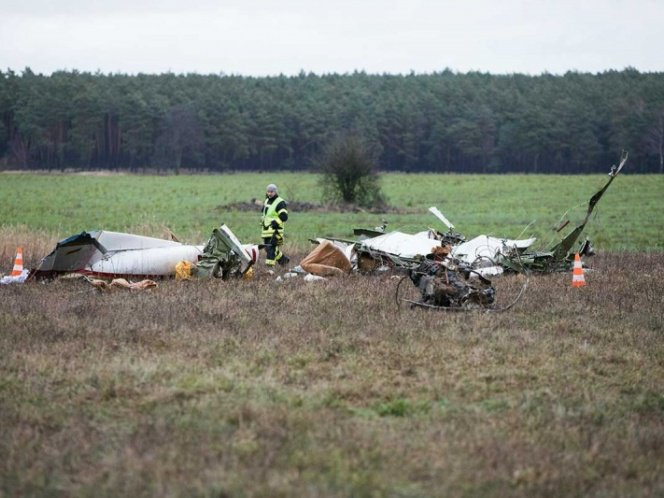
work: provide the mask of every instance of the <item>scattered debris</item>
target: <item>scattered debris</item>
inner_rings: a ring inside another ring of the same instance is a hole
[[[609,178],[605,185],[590,198],[585,216],[582,222],[577,226],[557,244],[548,251],[519,254],[520,255],[508,254],[504,255],[502,263],[505,268],[514,271],[520,271],[524,268],[534,272],[544,272],[567,271],[572,267],[575,254],[591,256],[594,252],[591,243],[588,239],[581,243],[578,250],[574,251],[573,248],[585,227],[596,205],[610,185],[621,171],[629,155],[623,151],[619,165],[613,166],[608,174]]]
[[[190,280],[192,276],[192,270],[194,267],[194,263],[184,260],[186,261],[181,261],[176,264],[175,269],[175,276],[176,280]]]
[[[357,240],[351,241],[340,239],[317,239],[313,242],[321,244],[325,241],[345,245],[350,248],[349,260],[354,270],[367,273],[377,273],[393,269],[405,271],[420,292],[422,297],[417,301],[398,297],[403,278],[397,286],[397,302],[408,301],[411,305],[456,310],[479,308],[495,311],[502,311],[511,307],[519,300],[527,286],[527,278],[516,299],[508,306],[501,309],[492,308],[495,298],[495,290],[488,277],[508,272],[529,274],[565,271],[571,268],[575,253],[588,256],[595,254],[589,239],[584,240],[576,251],[572,250],[587,223],[594,208],[606,190],[623,168],[628,156],[624,151],[619,165],[611,168],[608,181],[590,199],[585,217],[581,223],[548,251],[530,251],[536,239],[511,239],[480,235],[467,241],[465,236],[455,231],[454,225],[434,206],[428,210],[448,228],[445,233],[432,229],[413,234],[396,231],[387,232],[387,222],[372,229],[359,228],[354,230]],[[564,222],[555,229],[559,234],[570,222]]]
[[[226,279],[232,276],[239,277],[247,275],[248,271],[258,258],[258,246],[243,246],[232,232],[225,224],[219,228],[214,230],[197,261],[190,269],[190,275],[199,278],[208,278],[212,277]]]
[[[428,210],[448,227],[448,231],[443,233],[433,229],[410,235],[396,231],[384,233],[381,229],[386,228],[386,223],[375,229],[355,229],[354,233],[362,238],[351,242],[357,257],[357,269],[366,272],[376,272],[385,267],[401,269],[408,271],[418,266],[423,259],[437,248],[451,246],[451,256],[467,265],[477,273],[483,276],[499,275],[504,272],[529,273],[527,272],[546,273],[569,270],[572,266],[575,253],[588,256],[595,254],[591,242],[587,239],[580,244],[577,250],[572,250],[587,223],[594,208],[604,193],[622,169],[629,155],[623,152],[619,165],[611,168],[609,179],[603,187],[590,198],[586,214],[582,222],[548,251],[531,251],[530,248],[537,239],[533,238],[519,240],[480,235],[466,242],[466,237],[454,230],[454,225],[434,206]],[[557,233],[563,230],[569,221],[556,228]]]
[[[86,280],[95,287],[101,290],[111,290],[117,288],[131,290],[144,290],[157,287],[157,283],[155,281],[147,279],[137,282],[130,282],[125,279],[121,278],[114,279],[109,283],[105,280],[86,277]]]
[[[106,231],[82,232],[58,242],[54,250],[41,261],[39,265],[31,274],[30,278],[46,278],[68,273],[79,273],[102,278],[127,278],[139,276],[148,277],[171,275],[175,274],[175,265],[182,260],[195,262],[202,251],[202,247],[183,244],[173,241],[125,233]]]
[[[214,231],[206,246],[188,245],[173,241],[138,235],[108,231],[82,232],[58,242],[55,249],[41,261],[38,267],[32,271],[29,278],[46,278],[69,273],[77,273],[100,278],[113,278],[160,277],[176,275],[176,266],[184,262],[189,263],[189,267],[180,266],[181,276],[192,275],[195,269],[196,276],[221,276],[225,273],[239,272],[242,276],[258,258],[258,248],[254,245],[243,246],[227,226],[223,225]]]
[[[517,254],[521,257],[524,251],[528,249],[536,240],[535,238],[521,240],[498,238],[485,235],[481,235],[455,246],[452,252],[453,256],[471,265],[475,268],[497,268],[493,274],[498,274],[502,273],[504,267],[501,263],[505,254]]]
[[[339,247],[330,241],[324,240],[318,245],[301,261],[300,266],[305,271],[318,276],[340,276],[349,273],[352,268],[350,260]]]
[[[324,281],[327,279],[324,277],[312,274],[306,274],[303,280],[306,282],[313,282]]]
[[[387,230],[387,221],[372,229],[354,229],[357,240],[322,238],[312,240],[317,246],[294,268],[276,279],[279,283],[303,275],[306,282],[323,281],[325,277],[345,275],[351,272],[380,273],[396,269],[407,273],[397,284],[397,303],[405,302],[413,306],[451,310],[478,309],[492,311],[502,311],[511,307],[520,299],[528,284],[527,278],[515,300],[507,306],[499,309],[494,308],[496,291],[489,278],[506,272],[529,273],[535,272],[544,273],[571,269],[575,254],[580,269],[579,255],[593,255],[594,251],[589,240],[584,240],[574,252],[572,248],[577,242],[599,200],[622,169],[627,159],[627,154],[623,152],[619,165],[611,168],[608,181],[590,198],[584,220],[547,251],[530,251],[536,239],[512,239],[480,235],[469,240],[435,207],[428,208],[430,212],[448,228],[446,232],[430,229],[413,234]],[[102,289],[117,287],[133,289],[155,287],[153,280],[131,283],[128,278],[142,277],[173,276],[181,280],[196,278],[253,278],[253,266],[258,260],[259,245],[243,245],[226,225],[214,229],[205,246],[181,244],[169,230],[167,240],[131,234],[106,231],[83,232],[60,241],[32,273],[22,269],[22,253],[12,275],[1,279],[0,283],[22,282],[27,278],[40,278],[72,273],[85,275],[89,282]],[[408,299],[399,294],[405,279],[410,280],[419,294],[419,299]],[[555,233],[560,233],[571,223],[567,220],[555,227]],[[110,283],[88,277],[114,278]],[[256,208],[253,200],[246,208]]]
[[[422,294],[420,302],[408,301],[414,305],[423,305],[436,308],[472,309],[487,308],[495,302],[495,289],[489,280],[478,274],[475,280],[470,278],[473,271],[466,264],[453,269],[443,261],[435,261],[424,259],[419,266],[409,271],[409,278]]]
[[[528,278],[526,277],[517,295],[509,305],[499,308],[495,307],[496,290],[491,281],[464,261],[454,258],[451,254],[452,250],[451,246],[443,246],[421,261],[419,265],[408,270],[407,275],[401,278],[396,288],[395,298],[398,307],[405,303],[412,307],[421,307],[449,311],[463,311],[478,310],[490,312],[506,311],[515,305],[523,295],[528,285]],[[406,297],[408,284],[402,285],[408,281],[412,282],[419,294],[418,299]]]

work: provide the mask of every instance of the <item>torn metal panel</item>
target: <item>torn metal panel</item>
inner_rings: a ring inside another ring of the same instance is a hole
[[[519,272],[529,271],[538,272],[546,272],[567,271],[572,267],[574,255],[577,251],[580,255],[595,255],[590,241],[587,239],[579,244],[577,250],[573,249],[585,227],[595,207],[610,185],[623,168],[629,155],[623,151],[618,167],[612,166],[609,174],[609,180],[590,198],[585,216],[581,223],[572,230],[557,244],[547,251],[516,253],[502,253],[503,258],[500,263],[508,270]],[[556,231],[560,231],[569,223],[566,223]]]
[[[362,239],[355,241],[354,248],[358,258],[358,270],[366,272],[372,272],[384,268],[411,268],[418,265],[423,258],[443,246],[458,244],[466,240],[462,235],[452,231],[454,227],[437,208],[433,207],[429,210],[446,223],[450,231],[445,234],[432,229],[412,234],[408,234],[398,231],[383,233],[379,230],[355,229],[353,233],[362,235]],[[384,229],[387,223],[385,222],[380,228]]]
[[[559,260],[565,258],[569,253],[575,243],[586,225],[595,207],[603,195],[622,169],[628,157],[627,153],[623,152],[619,166],[613,166],[609,173],[609,179],[603,187],[590,198],[586,214],[582,222],[576,227],[559,243],[550,250],[553,252],[553,260]]]
[[[214,229],[197,262],[192,271],[192,275],[201,278],[207,278],[212,277],[226,279],[232,276],[239,277],[243,276],[257,260],[258,254],[258,245],[242,245],[233,232],[225,224],[220,227]]]
[[[225,279],[229,277],[233,274],[241,274],[241,267],[242,263],[240,259],[233,250],[233,244],[221,229],[215,228],[212,233],[202,252],[192,270],[192,275],[201,278],[221,278]]]
[[[79,234],[71,236],[58,242],[55,248],[52,252],[42,259],[36,271],[46,274],[48,272],[72,272],[84,268],[89,261],[98,261],[107,250],[97,241],[101,231],[87,232],[84,231]]]
[[[441,247],[441,241],[436,239],[434,232],[429,230],[412,235],[401,232],[391,232],[356,243],[356,250],[360,250],[366,252],[376,252],[380,254],[389,254],[399,259],[411,259],[431,254],[436,247]]]
[[[407,269],[416,266],[423,257],[441,247],[441,242],[433,237],[431,231],[411,235],[400,232],[393,232],[370,239],[357,242],[354,246],[354,250],[357,255],[357,269],[362,272],[371,273],[396,268]]]
[[[453,248],[452,255],[456,258],[470,264],[477,263],[479,268],[481,260],[486,260],[496,264],[500,264],[502,260],[502,255],[511,251],[516,251],[520,253],[529,248],[536,240],[536,238],[524,239],[519,240],[511,239],[498,238],[485,235],[480,235],[468,241],[458,245]]]

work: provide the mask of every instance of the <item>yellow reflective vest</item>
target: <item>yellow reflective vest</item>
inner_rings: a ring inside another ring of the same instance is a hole
[[[275,229],[271,227],[272,221],[276,221],[279,226],[279,230],[283,235],[284,226],[284,222],[279,218],[279,214],[283,213],[287,213],[285,201],[281,197],[277,196],[271,203],[269,198],[267,198],[264,203],[262,214],[262,227],[261,238],[271,238],[275,231]],[[281,209],[277,210],[282,203]]]

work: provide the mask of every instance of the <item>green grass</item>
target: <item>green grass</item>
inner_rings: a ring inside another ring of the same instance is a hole
[[[58,239],[84,230],[103,229],[156,235],[165,225],[187,242],[202,243],[213,227],[225,222],[244,242],[256,241],[258,234],[259,207],[254,212],[227,210],[224,205],[263,197],[266,183],[275,182],[280,186],[280,193],[289,201],[320,203],[321,191],[315,174],[279,173],[271,174],[244,173],[223,175],[173,176],[41,174],[0,174],[0,227],[15,226],[45,232]],[[382,213],[299,212],[292,210],[287,229],[287,242],[304,248],[309,238],[320,236],[351,237],[353,227],[375,227],[386,218],[391,229],[413,232],[431,227],[444,228],[426,209],[434,204],[468,237],[483,234],[514,238],[537,235],[540,249],[559,239],[553,229],[567,212],[572,225],[583,217],[589,198],[608,178],[604,175],[560,176],[556,175],[514,175],[498,176],[476,175],[386,174],[381,182],[388,201],[398,212]],[[623,174],[615,180],[598,205],[585,231],[600,251],[664,251],[664,175],[639,176]]]

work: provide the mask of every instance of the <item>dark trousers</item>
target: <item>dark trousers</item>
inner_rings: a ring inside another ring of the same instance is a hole
[[[269,266],[274,266],[277,262],[282,263],[284,256],[279,247],[283,244],[283,236],[278,235],[272,237],[266,238],[262,238],[265,245],[266,255],[265,265]],[[286,260],[289,258],[285,258]]]

